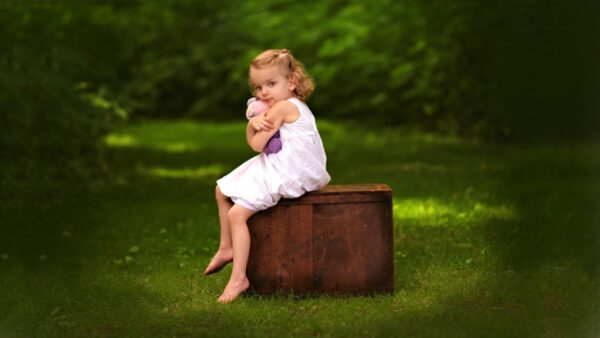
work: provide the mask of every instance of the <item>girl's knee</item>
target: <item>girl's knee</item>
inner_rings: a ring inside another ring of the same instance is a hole
[[[242,221],[241,212],[237,209],[239,208],[232,207],[227,213],[228,221],[229,219],[230,224],[238,223],[241,219]]]
[[[245,224],[248,219],[252,213],[252,212],[245,210],[241,207],[237,205],[234,205],[233,207],[228,210],[227,215],[230,224],[238,224],[242,223]]]
[[[218,185],[217,184],[215,191],[215,198],[218,200],[226,200],[229,198],[223,194],[220,189]]]

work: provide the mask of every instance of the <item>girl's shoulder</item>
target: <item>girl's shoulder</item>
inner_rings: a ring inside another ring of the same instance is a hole
[[[281,100],[274,105],[271,109],[273,112],[273,117],[280,117],[284,123],[289,123],[296,121],[300,116],[300,111],[296,104],[290,100]]]

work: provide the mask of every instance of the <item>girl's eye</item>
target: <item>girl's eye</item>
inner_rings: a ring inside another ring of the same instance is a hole
[[[277,83],[273,81],[271,81],[270,83],[269,81],[269,86],[272,87]]]
[[[262,89],[260,88],[262,87],[259,86],[255,87],[256,92],[257,91],[260,91]]]

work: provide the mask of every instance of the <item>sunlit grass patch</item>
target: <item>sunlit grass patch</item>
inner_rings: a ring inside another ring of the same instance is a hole
[[[169,153],[180,153],[192,151],[196,151],[202,149],[202,145],[198,141],[182,142],[165,141],[155,142],[148,142],[128,134],[109,134],[105,139],[105,144],[111,147],[138,147],[149,148],[155,150],[163,151]]]
[[[345,144],[351,144],[355,147],[366,148],[376,151],[380,151],[407,152],[413,153],[423,147],[437,144],[454,145],[460,145],[461,141],[455,137],[429,133],[405,127],[404,128],[394,127],[384,127],[380,126],[371,128],[365,128],[365,126],[320,119],[318,119],[317,123],[319,131],[323,139],[326,146],[336,148]]]
[[[146,168],[144,167],[138,168],[138,171],[146,175],[162,178],[171,178],[175,179],[179,178],[196,179],[202,179],[219,177],[221,175],[225,173],[225,167],[214,163],[213,165],[203,166],[195,168],[174,168],[158,167]]]
[[[120,147],[145,148],[170,153],[182,153],[198,151],[209,148],[214,149],[225,149],[238,148],[245,145],[245,130],[246,122],[214,123],[200,123],[189,119],[170,123],[168,128],[161,122],[149,122],[138,125],[132,125],[111,133],[105,137],[104,142],[109,147]]]
[[[501,219],[505,220],[516,219],[518,215],[517,209],[513,206],[507,204],[493,205],[488,205],[482,202],[474,202],[466,206],[455,203],[446,202],[438,198],[431,197],[423,199],[409,198],[405,199],[393,198],[393,208],[394,218],[400,221],[407,220],[417,221],[419,225],[436,226],[449,226],[451,221],[459,221],[453,224],[458,225],[480,221],[484,221],[492,219]]]
[[[135,146],[139,143],[138,142],[132,135],[126,134],[110,134],[105,137],[105,144],[111,147],[131,147]]]

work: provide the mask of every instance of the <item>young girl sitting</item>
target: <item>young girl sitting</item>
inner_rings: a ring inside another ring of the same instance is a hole
[[[217,180],[216,197],[219,213],[221,235],[219,249],[203,274],[208,275],[218,271],[233,259],[233,269],[228,283],[218,301],[222,303],[230,302],[249,287],[246,270],[250,246],[250,239],[247,220],[257,212],[271,207],[277,204],[280,198],[296,198],[309,191],[319,190],[331,180],[326,170],[326,156],[313,114],[303,101],[314,89],[313,83],[302,66],[287,49],[264,51],[251,62],[249,72],[250,82],[253,94],[269,106],[269,110],[250,119],[246,131],[247,142],[253,150],[261,153],[247,161],[227,175]],[[275,153],[262,152],[269,139],[279,131],[283,149]]]

